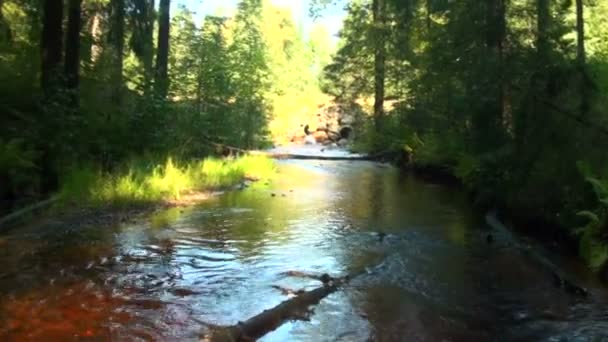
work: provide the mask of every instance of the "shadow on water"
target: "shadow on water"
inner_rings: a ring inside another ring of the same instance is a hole
[[[264,337],[263,341],[401,341],[586,340],[608,338],[608,297],[604,289],[590,282],[591,297],[587,299],[575,298],[553,287],[550,275],[498,236],[493,244],[486,243],[487,228],[469,205],[466,197],[456,189],[428,183],[400,173],[392,167],[368,162],[281,161],[278,178],[271,183],[257,183],[244,190],[225,194],[196,207],[162,211],[136,224],[111,227],[70,227],[59,222],[28,228],[0,238],[0,340],[53,340],[77,338],[163,340],[195,340],[212,325],[231,325],[274,306],[287,298],[273,286],[295,289],[310,289],[320,285],[315,280],[286,276],[287,270],[339,276],[380,263],[377,269],[354,280],[346,287],[323,300],[308,321],[290,322]]]

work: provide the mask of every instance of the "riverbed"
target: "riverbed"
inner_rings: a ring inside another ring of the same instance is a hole
[[[475,211],[466,195],[458,188],[423,181],[385,164],[362,161],[278,161],[278,176],[273,181],[253,183],[247,188],[222,194],[193,207],[162,210],[139,221],[110,227],[63,225],[59,222],[31,225],[0,237],[0,341],[40,340],[68,340],[193,341],[219,326],[233,325],[289,299],[279,288],[311,290],[321,285],[316,279],[290,276],[291,271],[336,277],[367,270],[314,307],[307,320],[288,322],[261,339],[267,341],[608,341],[608,292],[573,258],[555,255],[534,240],[517,237],[549,259],[588,289],[588,298],[574,296],[555,286],[549,272],[510,242],[511,238],[493,232],[483,221],[483,214]]]

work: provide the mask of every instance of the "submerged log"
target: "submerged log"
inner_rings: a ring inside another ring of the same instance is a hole
[[[323,286],[310,291],[299,292],[295,297],[285,301],[273,308],[266,310],[244,322],[240,322],[233,326],[226,328],[221,328],[212,335],[208,340],[213,341],[252,341],[256,340],[279,327],[285,322],[291,320],[301,320],[306,319],[309,312],[309,307],[317,304],[324,298],[338,289],[338,282],[326,284]]]
[[[211,335],[203,337],[203,341],[233,342],[236,341],[252,341],[256,340],[279,327],[286,322],[292,320],[307,320],[311,311],[310,307],[317,304],[323,299],[343,286],[349,283],[353,279],[363,274],[366,274],[382,266],[382,262],[371,268],[365,268],[358,272],[339,278],[333,278],[326,274],[319,276],[309,274],[295,271],[288,272],[285,274],[301,277],[309,277],[320,280],[323,284],[322,286],[309,291],[289,291],[280,287],[274,287],[284,293],[295,294],[295,296],[270,309],[268,309],[257,315],[243,322],[239,322],[235,325],[227,327],[218,327],[212,330]]]
[[[4,231],[27,220],[28,218],[35,214],[48,208],[58,201],[60,197],[56,196],[49,199],[39,202],[18,210],[5,216],[0,218],[0,232]]]
[[[539,265],[547,270],[552,279],[553,283],[556,287],[561,288],[567,293],[573,295],[581,297],[588,297],[588,292],[584,287],[577,285],[575,281],[571,279],[556,265],[544,256],[524,246],[514,237],[506,226],[498,219],[495,210],[486,214],[485,219],[487,224],[495,230],[501,232],[508,237],[509,243],[527,255]]]

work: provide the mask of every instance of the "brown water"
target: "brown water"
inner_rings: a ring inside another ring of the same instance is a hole
[[[316,280],[287,276],[287,270],[339,276],[369,267],[369,271],[317,305],[309,321],[290,322],[264,337],[263,341],[527,341],[608,341],[608,292],[590,279],[577,262],[545,254],[590,290],[590,297],[582,300],[554,287],[548,271],[510,243],[510,237],[497,234],[493,244],[486,243],[488,229],[459,190],[422,182],[387,166],[366,162],[345,162],[281,161],[279,178],[270,184],[259,183],[241,191],[228,193],[193,208],[168,210],[151,216],[143,222],[109,228],[68,226],[59,222],[29,227],[0,238],[0,341],[108,340],[144,341],[149,340],[183,341],[196,340],[213,326],[234,324],[274,306],[288,298],[272,286],[309,290],[320,285]],[[382,240],[377,233],[388,233]]]

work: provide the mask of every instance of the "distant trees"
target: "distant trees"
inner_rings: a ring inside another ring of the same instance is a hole
[[[322,31],[317,32],[314,40],[308,40],[294,22],[291,13],[262,0],[242,0],[234,17],[207,16],[203,23],[194,23],[192,12],[183,7],[171,14],[171,0],[0,0],[0,113],[0,196],[0,212],[3,200],[23,197],[26,192],[34,197],[41,193],[55,190],[66,170],[78,164],[99,164],[109,169],[133,155],[174,153],[183,156],[200,156],[214,151],[210,140],[243,147],[254,147],[266,144],[268,140],[267,127],[274,99],[287,93],[303,93],[318,86],[319,72],[329,59],[330,49],[322,41]]]
[[[588,188],[581,173],[606,175],[607,170],[598,151],[608,146],[608,113],[604,104],[608,102],[608,39],[605,27],[608,8],[606,2],[536,0],[436,1],[359,0],[347,2],[348,15],[340,35],[340,47],[332,62],[325,70],[324,89],[343,102],[374,103],[366,108],[370,115],[367,133],[359,137],[372,149],[408,149],[418,163],[445,166],[460,177],[476,194],[480,202],[502,205],[528,212],[537,211],[537,215],[570,226],[576,225],[575,211],[586,206]],[[382,125],[375,124],[382,107],[387,108]],[[317,0],[316,10],[333,1]]]

